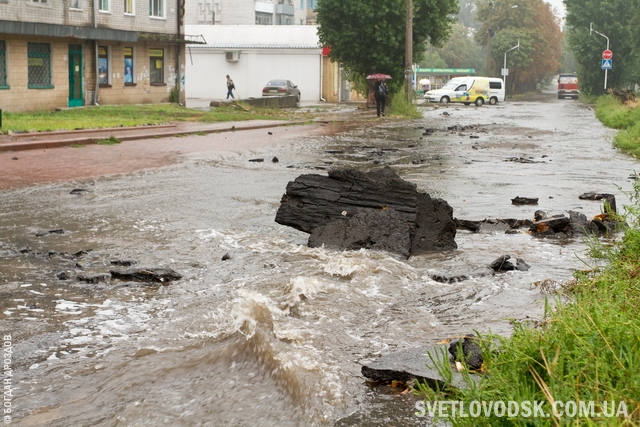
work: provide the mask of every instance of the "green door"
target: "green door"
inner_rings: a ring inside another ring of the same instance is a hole
[[[82,45],[69,45],[69,95],[68,106],[70,107],[83,106],[82,91],[82,78],[83,74],[82,69]]]

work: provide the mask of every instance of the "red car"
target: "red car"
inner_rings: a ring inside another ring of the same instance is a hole
[[[574,99],[578,99],[579,95],[578,77],[574,74],[560,74],[558,78],[558,84],[557,89],[558,99],[562,99],[568,96]]]

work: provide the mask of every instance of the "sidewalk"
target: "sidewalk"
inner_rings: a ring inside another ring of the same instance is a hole
[[[209,123],[189,122],[178,122],[174,124],[131,127],[112,128],[66,131],[41,132],[33,133],[21,133],[10,135],[0,135],[0,151],[18,151],[36,149],[45,149],[65,146],[93,144],[97,141],[107,139],[112,136],[122,141],[126,141],[153,138],[160,138],[192,134],[203,134],[267,128],[307,123],[300,121],[268,120],[247,120],[249,121]]]
[[[309,121],[273,120],[249,120],[243,121],[210,123],[192,122],[178,122],[169,124],[159,125],[63,131],[24,133],[16,133],[12,135],[0,134],[0,152],[55,148],[64,146],[93,144],[97,141],[107,139],[112,136],[122,141],[127,141],[154,138],[161,138],[194,134],[204,134],[268,128],[309,123]],[[199,100],[187,100],[188,108],[208,108],[208,100]],[[343,111],[338,108],[337,115],[315,120],[320,121],[327,121],[348,120]],[[306,103],[302,108],[309,108],[319,104]],[[358,112],[357,106],[351,113]]]

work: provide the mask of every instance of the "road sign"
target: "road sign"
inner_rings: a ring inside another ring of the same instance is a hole
[[[507,68],[502,68],[501,71],[501,75],[504,76],[508,76],[509,74],[509,69]]]
[[[603,59],[602,62],[602,66],[601,68],[606,70],[608,69],[612,69],[612,59]]]
[[[606,60],[608,60],[612,59],[612,51],[608,49],[602,52],[602,58]]]

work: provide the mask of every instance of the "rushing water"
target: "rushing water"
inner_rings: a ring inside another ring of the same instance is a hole
[[[477,330],[509,334],[509,319],[540,318],[545,297],[533,283],[544,279],[567,280],[575,269],[589,268],[581,239],[539,239],[526,234],[504,234],[504,229],[488,228],[476,234],[458,231],[458,250],[402,259],[391,254],[367,251],[344,252],[306,247],[307,235],[273,222],[287,183],[303,173],[324,173],[329,167],[351,167],[367,170],[388,164],[423,191],[448,201],[458,219],[531,218],[537,208],[553,215],[574,209],[591,216],[600,213],[601,203],[577,199],[587,191],[615,193],[620,208],[628,199],[616,186],[628,192],[636,162],[610,148],[612,132],[600,126],[589,109],[570,100],[541,102],[510,102],[494,107],[453,107],[425,110],[423,119],[407,122],[384,121],[378,125],[354,128],[328,137],[310,129],[309,137],[258,152],[189,155],[181,163],[167,168],[82,183],[62,183],[0,193],[0,287],[3,334],[11,334],[14,346],[13,421],[16,425],[82,426],[253,426],[424,425],[425,421],[411,418],[412,397],[370,388],[360,373],[361,364],[388,353]],[[55,278],[60,271],[108,272],[114,259],[137,261],[137,266],[173,268],[184,278],[163,287],[117,281],[93,284]],[[443,285],[428,278],[433,272],[452,274],[479,270],[504,253],[525,260],[532,268]],[[511,197],[539,197],[539,206],[512,206]],[[253,157],[278,155],[280,162],[249,162]],[[65,234],[36,235],[39,231],[63,228]],[[69,194],[78,187],[90,190],[80,195]],[[447,131],[453,125],[477,127]]]

